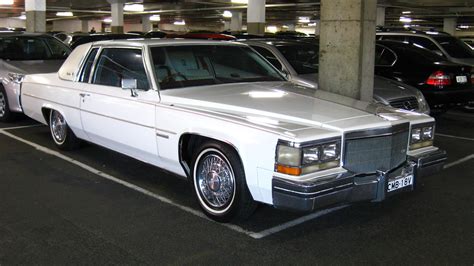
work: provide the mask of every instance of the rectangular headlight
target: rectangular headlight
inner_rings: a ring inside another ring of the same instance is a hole
[[[410,150],[414,150],[425,147],[431,146],[433,145],[434,135],[434,122],[430,122],[432,123],[427,123],[415,125],[413,125],[411,129],[410,142]]]
[[[275,169],[278,172],[291,175],[298,175],[310,173],[331,168],[338,167],[340,164],[341,148],[341,138],[332,138],[315,142],[296,144],[286,143],[282,141],[278,144],[277,151]]]

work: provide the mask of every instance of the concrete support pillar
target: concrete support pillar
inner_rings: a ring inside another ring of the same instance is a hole
[[[248,2],[247,13],[247,31],[249,34],[258,35],[264,35],[265,31],[265,0],[249,0]]]
[[[386,12],[385,7],[377,7],[377,13],[376,22],[376,26],[385,26],[385,16]]]
[[[315,28],[315,32],[313,33],[317,36],[321,35],[320,34],[320,28],[321,22],[320,20],[316,20],[315,23],[316,23]]]
[[[87,20],[81,20],[81,31],[86,33],[89,32],[89,21]]]
[[[224,31],[230,31],[231,27],[231,22],[229,21],[224,21]]]
[[[46,0],[25,0],[26,22],[26,30],[29,32],[46,32]]]
[[[230,31],[233,32],[238,32],[242,31],[242,12],[232,12],[232,17],[230,23]]]
[[[112,33],[123,33],[123,9],[125,0],[107,0],[111,5],[111,13],[112,17],[111,30]]]
[[[152,29],[152,25],[150,19],[150,15],[144,15],[141,20],[142,24],[142,31],[146,33],[147,32],[151,31]]]
[[[319,59],[319,88],[328,91],[349,97],[366,101],[372,101],[373,95],[374,71],[375,37],[376,7],[377,0],[321,0],[320,58]]]
[[[455,18],[444,18],[443,29],[443,31],[452,35],[456,32],[457,19]]]

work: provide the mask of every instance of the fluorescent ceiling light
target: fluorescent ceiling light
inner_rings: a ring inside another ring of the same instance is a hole
[[[312,27],[317,25],[317,23],[315,22],[313,23],[308,23],[308,26]]]
[[[412,22],[412,19],[408,17],[402,17],[404,16],[400,17],[399,21],[401,22],[410,23]]]
[[[107,18],[103,19],[103,22],[107,23],[111,23],[112,21],[112,19],[110,18]]]
[[[161,20],[160,15],[154,15],[150,16],[150,21],[160,21]]]
[[[226,10],[223,12],[223,17],[227,18],[231,18],[232,17],[232,13],[230,11]]]
[[[411,14],[411,11],[402,11],[402,14]]]
[[[123,10],[125,11],[136,12],[140,12],[144,11],[144,6],[141,4],[128,4],[126,5],[125,5]]]
[[[23,14],[18,17],[17,18],[21,20],[26,20],[26,15]]]
[[[58,12],[57,11],[56,16],[61,17],[72,17],[73,15],[73,13],[71,12]]]
[[[411,26],[408,24],[403,25],[404,28],[409,28]]]
[[[13,0],[0,0],[0,5],[13,5]]]
[[[231,0],[231,3],[246,4],[248,4],[248,0]]]
[[[303,23],[310,23],[310,17],[299,17],[298,20],[298,22]]]
[[[181,21],[176,21],[172,24],[177,25],[186,25],[185,21],[183,20]]]
[[[471,27],[467,25],[460,25],[459,28],[464,29],[468,29]]]

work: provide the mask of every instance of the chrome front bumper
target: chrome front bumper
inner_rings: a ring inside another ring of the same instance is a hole
[[[297,182],[273,176],[272,185],[273,205],[277,208],[301,211],[310,211],[332,205],[351,202],[366,201],[370,201],[377,202],[382,201],[388,197],[403,192],[412,191],[416,186],[420,178],[433,174],[442,170],[445,161],[447,157],[445,151],[441,150],[427,152],[416,156],[409,156],[406,163],[388,172],[379,172],[371,174],[359,174],[348,171],[344,173],[320,178],[307,182]],[[408,175],[413,175],[413,184],[391,192],[387,192],[388,182]]]

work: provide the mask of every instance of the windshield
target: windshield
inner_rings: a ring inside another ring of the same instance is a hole
[[[179,46],[152,47],[151,52],[156,76],[161,89],[166,89],[229,83],[246,82],[271,81],[284,81],[283,77],[257,53],[247,47],[224,45],[185,45]]]
[[[450,36],[435,36],[434,39],[438,41],[440,45],[444,48],[449,55],[455,58],[474,58],[474,53],[469,47],[469,46],[460,40],[454,37]]]
[[[62,43],[54,38],[46,37],[17,36],[15,37],[0,37],[0,58],[8,60],[59,60],[66,59],[70,53],[70,49]]]
[[[276,45],[277,48],[283,55],[289,63],[298,74],[312,74],[318,72],[319,51],[319,47],[316,45]]]

